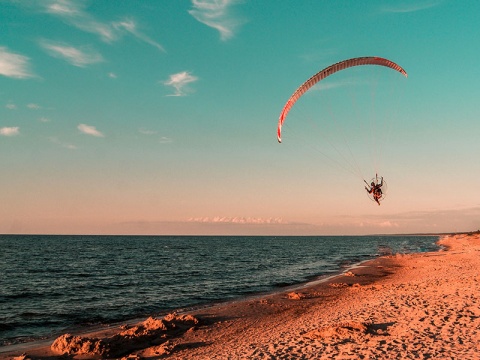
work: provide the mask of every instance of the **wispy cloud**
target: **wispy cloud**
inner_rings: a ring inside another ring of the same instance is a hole
[[[109,78],[116,79],[118,77],[115,73],[111,72],[109,73],[108,74]]]
[[[113,27],[120,35],[124,33],[128,33],[132,35],[138,39],[162,51],[166,50],[158,43],[146,35],[139,31],[136,24],[133,20],[129,19],[124,20],[119,22],[113,22],[112,25]]]
[[[344,79],[336,81],[324,82],[320,82],[313,86],[311,90],[318,91],[322,91],[341,87],[354,85],[358,83],[359,82],[352,78],[348,78],[350,79]]]
[[[19,127],[3,127],[1,128],[0,129],[0,135],[5,136],[14,136],[19,134]]]
[[[323,63],[331,61],[332,58],[338,56],[338,49],[330,47],[329,45],[333,40],[329,38],[324,38],[322,39],[318,39],[315,47],[307,52],[300,54],[299,57],[301,60],[307,63]]]
[[[480,205],[475,207],[446,209],[436,210],[415,211],[403,213],[395,215],[397,221],[424,222],[428,222],[435,218],[437,223],[448,223],[448,220],[457,219],[464,218],[462,219],[473,218],[478,219],[480,216]]]
[[[39,117],[39,121],[45,123],[50,122],[50,119],[45,117],[41,117],[40,119]]]
[[[163,136],[161,138],[160,136],[159,142],[162,144],[168,144],[173,142],[174,141],[170,138]]]
[[[90,47],[85,47],[79,48],[69,45],[65,43],[55,42],[47,40],[41,40],[40,45],[52,56],[65,60],[71,64],[78,67],[85,67],[89,65],[103,61],[102,56]]]
[[[200,217],[192,218],[188,219],[189,222],[204,223],[217,223],[240,224],[257,224],[261,225],[270,224],[285,224],[286,222],[281,218],[270,218],[248,217],[222,217],[218,216],[216,217]]]
[[[116,41],[120,39],[127,34],[132,35],[141,41],[153,46],[164,52],[162,45],[152,39],[145,34],[138,30],[137,24],[132,19],[125,19],[121,21],[111,22],[107,22],[99,20],[87,12],[86,7],[86,2],[73,0],[47,0],[36,3],[43,11],[49,14],[60,18],[66,23],[86,32],[96,34],[103,41],[108,43]]]
[[[72,150],[74,150],[78,148],[74,145],[60,141],[58,138],[54,137],[50,137],[49,140],[51,142],[55,144],[60,146],[61,147],[66,148]]]
[[[143,127],[138,129],[139,133],[146,136],[153,136],[158,134],[158,131],[152,130]],[[163,144],[172,143],[173,141],[171,138],[163,136],[162,135],[159,139],[159,143]]]
[[[425,1],[418,1],[400,2],[396,2],[391,5],[387,5],[382,8],[382,12],[391,13],[407,13],[419,11],[424,10],[435,7],[439,5],[445,1],[443,0],[429,0]]]
[[[33,77],[35,76],[31,70],[29,62],[29,58],[25,56],[11,52],[5,47],[0,47],[0,75],[8,77],[21,79]]]
[[[407,232],[449,232],[471,230],[475,230],[479,227],[478,222],[480,215],[480,206],[466,208],[433,210],[414,211],[387,215],[373,215],[366,219],[365,217],[357,218],[358,217],[344,216],[339,218],[345,228],[354,228],[363,229],[362,231],[366,233],[374,233],[379,232],[394,233],[399,232],[403,233]]]
[[[97,130],[95,126],[92,126],[84,124],[79,124],[77,127],[79,131],[80,131],[85,134],[97,137],[104,137],[103,133]]]
[[[79,6],[75,3],[71,1],[63,0],[56,0],[58,1],[52,0],[54,1],[45,1],[43,5],[46,7],[46,11],[50,13],[65,16],[76,16],[81,13]]]
[[[190,74],[192,73],[185,71],[170,75],[169,80],[163,82],[164,85],[173,87],[175,90],[175,92],[168,96],[183,96],[187,94],[185,93],[190,91],[187,85],[198,80],[199,78]]]
[[[138,132],[144,135],[153,135],[157,134],[157,131],[147,129],[142,127],[143,128],[139,128]]]
[[[232,11],[233,5],[237,4],[239,0],[192,0],[193,9],[189,10],[189,14],[193,16],[197,20],[202,23],[219,31],[220,33],[221,40],[227,40],[234,36],[235,31],[244,21],[233,16]]]
[[[14,110],[18,108],[17,107],[14,103],[10,102],[4,106],[6,107],[6,108],[10,110]]]
[[[33,103],[29,103],[28,105],[27,103],[27,107],[32,110],[38,110],[42,108],[37,104]]]
[[[363,227],[374,228],[399,228],[400,224],[397,222],[389,220],[379,219],[370,219],[366,220],[361,220],[353,224],[354,225],[363,228]]]

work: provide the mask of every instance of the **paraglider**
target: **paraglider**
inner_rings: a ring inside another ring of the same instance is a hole
[[[379,205],[380,205],[380,201],[384,199],[384,185],[385,185],[383,177],[382,176],[380,182],[378,179],[378,175],[376,174],[375,178],[371,180],[370,185],[364,180],[364,181],[367,185],[365,189],[373,201],[374,201]]]
[[[277,129],[277,139],[280,144],[282,141],[282,128],[289,112],[299,98],[320,81],[337,72],[352,67],[364,65],[374,65],[386,67],[398,72],[406,77],[408,76],[405,70],[397,64],[390,60],[379,57],[358,57],[338,62],[325,68],[314,75],[304,82],[290,97],[285,104],[280,114]],[[381,182],[378,181],[378,174],[369,184],[364,180],[367,185],[366,189],[369,195],[380,206],[380,201],[384,199],[386,190],[386,184],[381,176]]]

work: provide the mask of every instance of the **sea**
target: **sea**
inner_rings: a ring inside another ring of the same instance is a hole
[[[0,347],[52,338],[65,333],[86,330],[153,316],[160,316],[172,311],[184,311],[273,292],[314,281],[339,273],[363,261],[388,254],[436,251],[438,236],[164,236],[100,236],[0,235]]]

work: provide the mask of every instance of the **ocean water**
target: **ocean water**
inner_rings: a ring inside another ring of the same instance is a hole
[[[64,236],[0,235],[0,347],[18,343],[47,338],[86,327],[104,325],[155,315],[161,315],[170,311],[206,305],[256,294],[277,291],[286,286],[302,283],[341,271],[350,265],[384,254],[420,252],[437,250],[437,236],[387,236],[297,237],[245,236]]]

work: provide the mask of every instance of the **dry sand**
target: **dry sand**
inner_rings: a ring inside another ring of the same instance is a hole
[[[480,234],[444,236],[439,242],[447,250],[433,253],[389,256],[376,259],[328,281],[288,292],[213,307],[182,315],[173,314],[161,319],[149,318],[143,323],[106,332],[80,336],[64,335],[49,346],[28,350],[26,355],[0,353],[2,357],[22,359],[53,359],[65,354],[65,359],[121,358],[126,359],[364,359],[480,359],[480,274]]]

